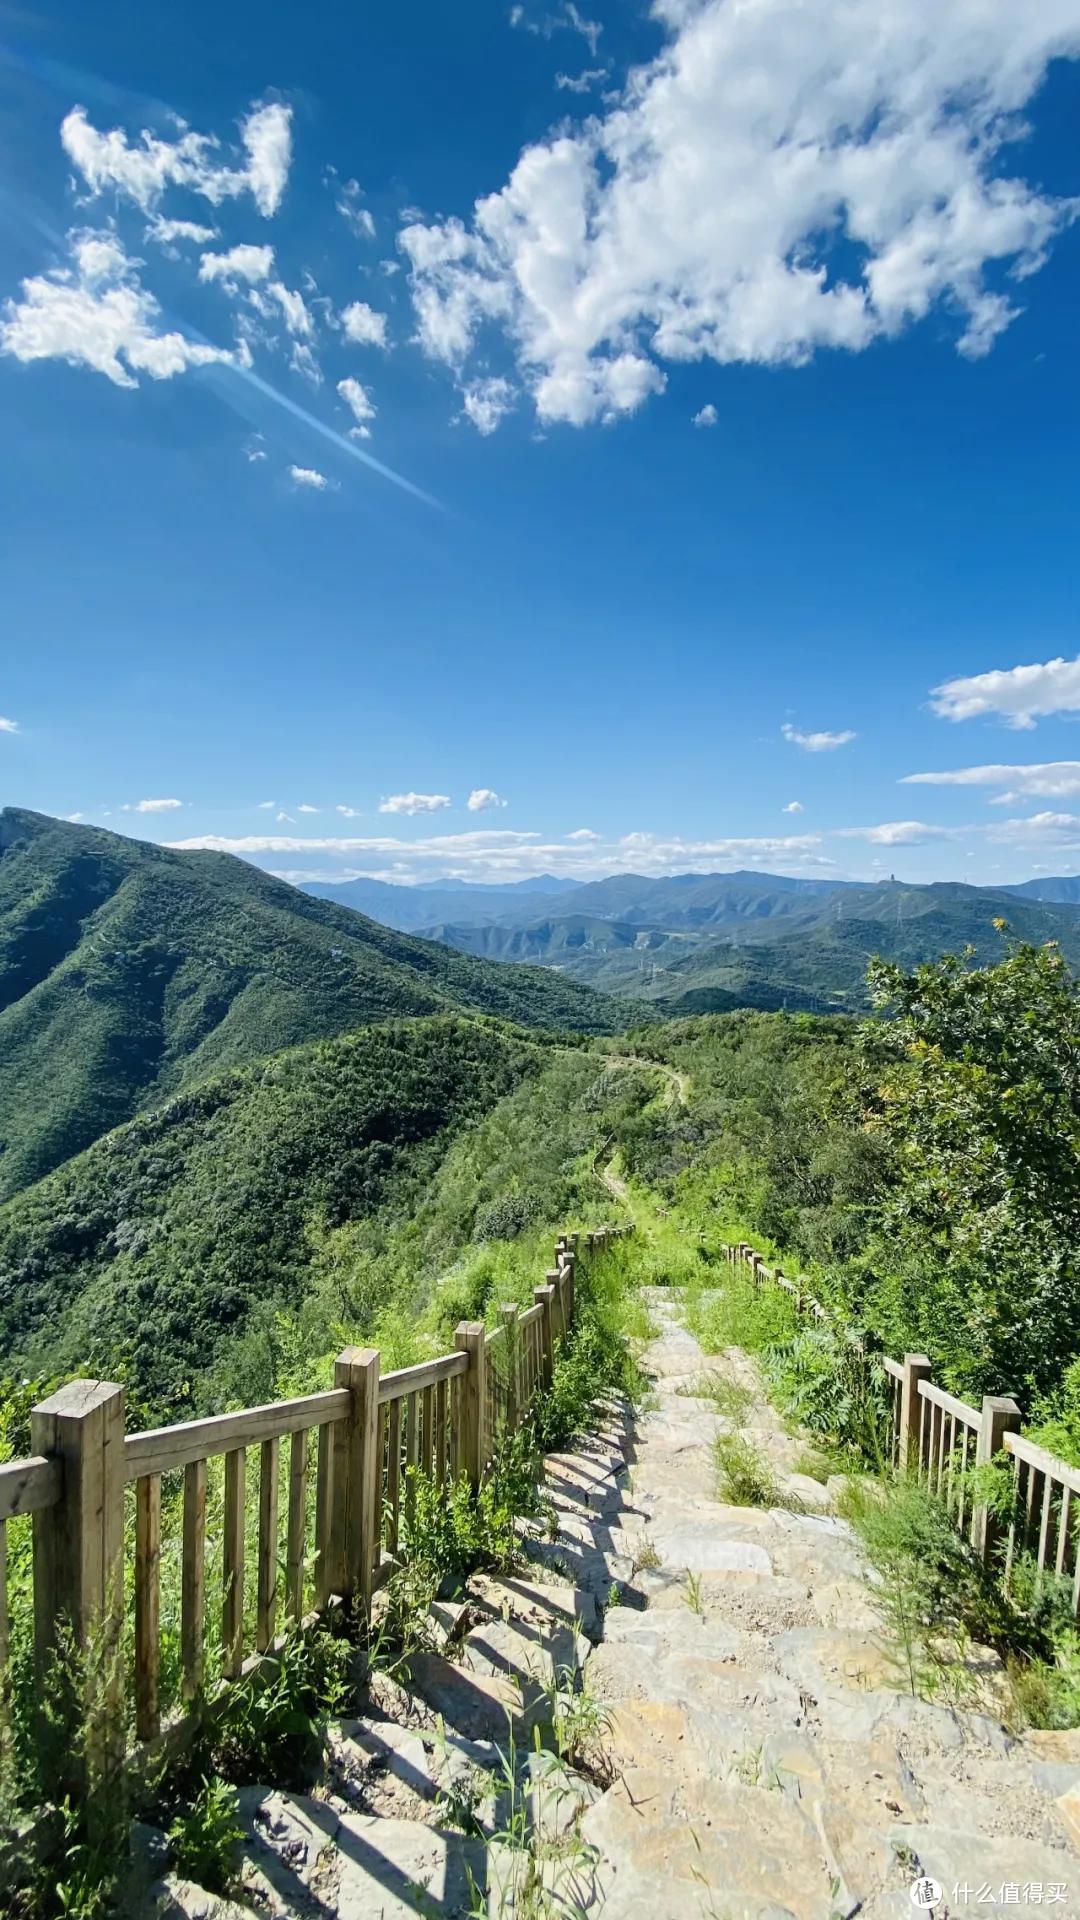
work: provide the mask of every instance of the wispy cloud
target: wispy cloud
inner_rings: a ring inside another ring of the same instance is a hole
[[[986,764],[951,770],[918,772],[903,777],[900,783],[960,788],[979,787],[1002,789],[993,797],[992,804],[1007,804],[1026,798],[1065,798],[1080,794],[1080,759],[1053,762],[1021,764]]]
[[[184,803],[178,798],[147,798],[133,804],[127,803],[121,810],[128,811],[133,811],[144,814],[151,814],[171,812],[181,808]]]
[[[997,717],[1014,730],[1032,730],[1038,718],[1061,712],[1080,712],[1080,656],[1070,661],[1060,657],[1040,664],[1024,665],[948,680],[932,690],[930,705],[936,715],[954,722],[983,717]]]
[[[177,185],[202,196],[214,205],[249,193],[259,211],[267,218],[276,212],[285,191],[291,160],[291,108],[272,102],[253,107],[240,126],[245,158],[237,165],[222,164],[218,139],[182,128],[175,140],[167,140],[144,128],[137,144],[130,144],[122,128],[99,132],[89,121],[85,107],[75,106],[61,123],[61,140],[65,151],[93,196],[109,189],[129,199],[147,213],[154,209],[168,186]]]
[[[948,839],[956,836],[963,829],[953,829],[912,820],[886,822],[870,826],[860,826],[835,829],[837,837],[862,839],[872,844],[886,846],[904,846],[921,844],[926,841]]]
[[[14,734],[19,731],[19,725],[15,720],[9,717],[0,716],[0,733]]]
[[[803,731],[788,723],[784,723],[781,728],[784,738],[790,743],[810,753],[818,753],[834,751],[855,740],[858,735],[852,730],[848,729],[836,731]]]
[[[797,800],[793,800],[785,805],[781,810],[783,813],[791,815],[803,813],[804,809],[803,804]]]

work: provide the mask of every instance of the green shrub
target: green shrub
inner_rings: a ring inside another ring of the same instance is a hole
[[[234,1786],[216,1778],[204,1780],[191,1803],[178,1815],[169,1830],[168,1837],[173,1861],[181,1875],[210,1892],[228,1893],[234,1878],[237,1846],[244,1836],[238,1817],[238,1796]]]
[[[718,1432],[714,1440],[714,1460],[718,1475],[721,1498],[732,1505],[772,1508],[785,1503],[768,1460],[745,1434],[734,1432]]]

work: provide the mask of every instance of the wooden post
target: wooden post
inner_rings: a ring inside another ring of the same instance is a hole
[[[85,1673],[63,1706],[86,1727],[85,1743],[72,1739],[57,1766],[66,1778],[49,1782],[49,1789],[86,1790],[106,1801],[110,1776],[123,1759],[124,1737],[122,1691],[124,1460],[124,1392],[118,1384],[76,1379],[31,1410],[31,1451],[61,1459],[64,1470],[60,1502],[33,1515],[33,1561],[35,1644],[38,1661],[44,1666],[61,1647],[69,1630],[76,1651],[86,1656]]]
[[[565,1319],[567,1333],[572,1324],[574,1313],[574,1304],[577,1258],[576,1245],[571,1248],[570,1255],[566,1265],[566,1284]],[[577,1235],[572,1236],[576,1244]]]
[[[550,1387],[553,1375],[554,1353],[554,1288],[550,1284],[534,1289],[534,1302],[542,1307],[539,1324],[541,1339],[541,1381],[543,1386]]]
[[[378,1410],[380,1357],[377,1349],[347,1348],[335,1361],[335,1386],[348,1388],[353,1399],[349,1416],[339,1423],[335,1437],[333,1554],[340,1593],[367,1609],[371,1600],[379,1533],[379,1427]]]
[[[507,1360],[507,1384],[506,1417],[507,1431],[512,1434],[517,1429],[519,1422],[521,1397],[519,1371],[518,1305],[504,1303],[500,1310],[500,1316],[505,1329]]]
[[[904,1357],[901,1390],[898,1461],[901,1471],[917,1476],[920,1465],[923,1402],[919,1390],[920,1382],[931,1379],[932,1363],[926,1354],[908,1353]]]
[[[553,1270],[549,1270],[545,1275],[545,1280],[552,1296],[551,1311],[553,1342],[562,1342],[565,1336],[563,1280],[563,1270],[561,1266]]]
[[[459,1456],[460,1466],[474,1491],[479,1488],[483,1471],[483,1428],[485,1348],[485,1331],[482,1322],[460,1322],[455,1331],[455,1348],[467,1354],[468,1370],[459,1380],[458,1408],[459,1412]]]
[[[987,1466],[1003,1447],[1005,1432],[1020,1430],[1022,1418],[1020,1410],[1013,1398],[998,1396],[983,1396],[981,1418],[976,1447],[976,1466]],[[985,1564],[989,1567],[1002,1533],[1002,1524],[984,1504],[974,1508],[973,1545]]]

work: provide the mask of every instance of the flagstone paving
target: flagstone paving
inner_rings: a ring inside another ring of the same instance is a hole
[[[522,1529],[532,1565],[521,1575],[473,1580],[466,1604],[435,1622],[444,1650],[424,1652],[393,1677],[373,1675],[363,1716],[330,1730],[323,1781],[308,1795],[254,1787],[243,1791],[245,1897],[259,1913],[345,1920],[403,1920],[406,1915],[595,1914],[616,1920],[892,1920],[915,1913],[910,1887],[918,1874],[942,1883],[941,1917],[1039,1909],[1080,1920],[1080,1733],[1010,1735],[993,1713],[912,1698],[875,1603],[875,1580],[826,1489],[794,1472],[800,1448],[770,1408],[751,1359],[737,1352],[707,1359],[680,1319],[677,1299],[658,1290],[648,1297],[657,1332],[643,1359],[655,1383],[649,1406],[634,1419],[612,1406],[580,1450],[547,1460],[544,1489],[552,1522]],[[736,1416],[766,1456],[789,1508],[739,1508],[718,1500],[713,1439],[732,1424],[698,1388],[711,1370],[745,1387],[750,1398]],[[557,1690],[580,1686],[603,1707],[577,1767],[560,1765],[550,1749]],[[223,1920],[239,1911],[167,1875],[152,1885],[138,1912]]]

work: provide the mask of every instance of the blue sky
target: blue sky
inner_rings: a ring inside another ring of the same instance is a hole
[[[0,794],[5,800],[170,842],[222,845],[288,874],[477,877],[728,868],[995,881],[1080,868],[1080,669],[1076,606],[1078,404],[1080,0],[820,2],[812,16],[794,0],[664,0],[657,7],[487,4],[347,11],[217,4],[162,11],[115,0],[109,8],[7,9],[0,25],[0,403],[4,415]]]

